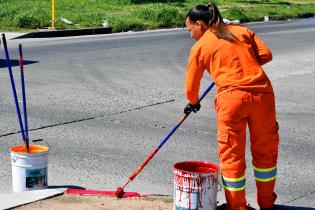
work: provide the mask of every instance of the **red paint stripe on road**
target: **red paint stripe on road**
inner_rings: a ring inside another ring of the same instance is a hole
[[[110,191],[94,190],[76,189],[72,188],[68,188],[66,192],[64,193],[68,194],[72,194],[87,195],[98,195],[111,196],[116,197],[115,192],[116,191]],[[122,197],[124,198],[139,197],[144,197],[139,194],[140,193],[134,192],[125,192]]]

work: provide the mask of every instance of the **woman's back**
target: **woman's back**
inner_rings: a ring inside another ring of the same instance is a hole
[[[272,59],[272,55],[269,49],[255,34],[255,33],[243,26],[239,25],[227,25],[229,31],[233,34],[237,41],[233,42],[217,38],[213,31],[210,29],[200,38],[193,47],[191,51],[196,51],[195,54],[199,56],[200,64],[205,66],[204,67],[208,70],[217,86],[218,86],[218,93],[225,92],[232,89],[245,89],[263,92],[268,92],[272,91],[272,87],[268,78],[262,69],[261,66]]]

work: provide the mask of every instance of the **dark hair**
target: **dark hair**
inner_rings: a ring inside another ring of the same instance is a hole
[[[224,23],[221,15],[218,8],[215,3],[210,3],[206,5],[198,5],[193,8],[187,13],[186,18],[189,18],[190,21],[195,22],[199,20],[203,21],[205,23],[210,27],[214,29],[215,29],[215,35],[220,39],[224,39],[228,41],[235,42],[237,41],[236,37],[229,31],[225,23]]]

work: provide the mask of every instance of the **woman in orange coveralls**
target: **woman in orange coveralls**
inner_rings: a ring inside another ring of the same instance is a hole
[[[246,168],[245,159],[246,127],[249,126],[253,170],[255,175],[257,191],[257,201],[261,209],[273,209],[276,197],[274,190],[276,175],[279,138],[278,133],[278,125],[276,119],[274,94],[270,81],[260,66],[272,60],[272,55],[269,49],[255,33],[244,26],[225,24],[216,5],[212,3],[207,5],[199,5],[191,9],[186,17],[186,25],[191,35],[196,41],[191,49],[187,68],[185,84],[185,92],[188,103],[184,110],[185,113],[199,111],[198,94],[202,77],[205,69],[210,74],[218,89],[215,100],[215,109],[217,117],[218,141],[218,150],[225,193],[227,203],[226,208],[230,210],[235,209],[247,209],[245,194],[245,172]]]

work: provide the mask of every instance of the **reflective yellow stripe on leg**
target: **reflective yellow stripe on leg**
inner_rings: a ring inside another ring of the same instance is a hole
[[[277,169],[277,167],[276,166],[271,168],[260,168],[253,166],[254,170],[255,178],[257,181],[265,182],[272,181],[276,179]]]
[[[245,183],[246,185],[246,181],[245,176],[244,176],[237,178],[229,178],[222,176],[223,186],[224,184],[224,189],[231,191],[237,191],[244,190],[246,188]]]

